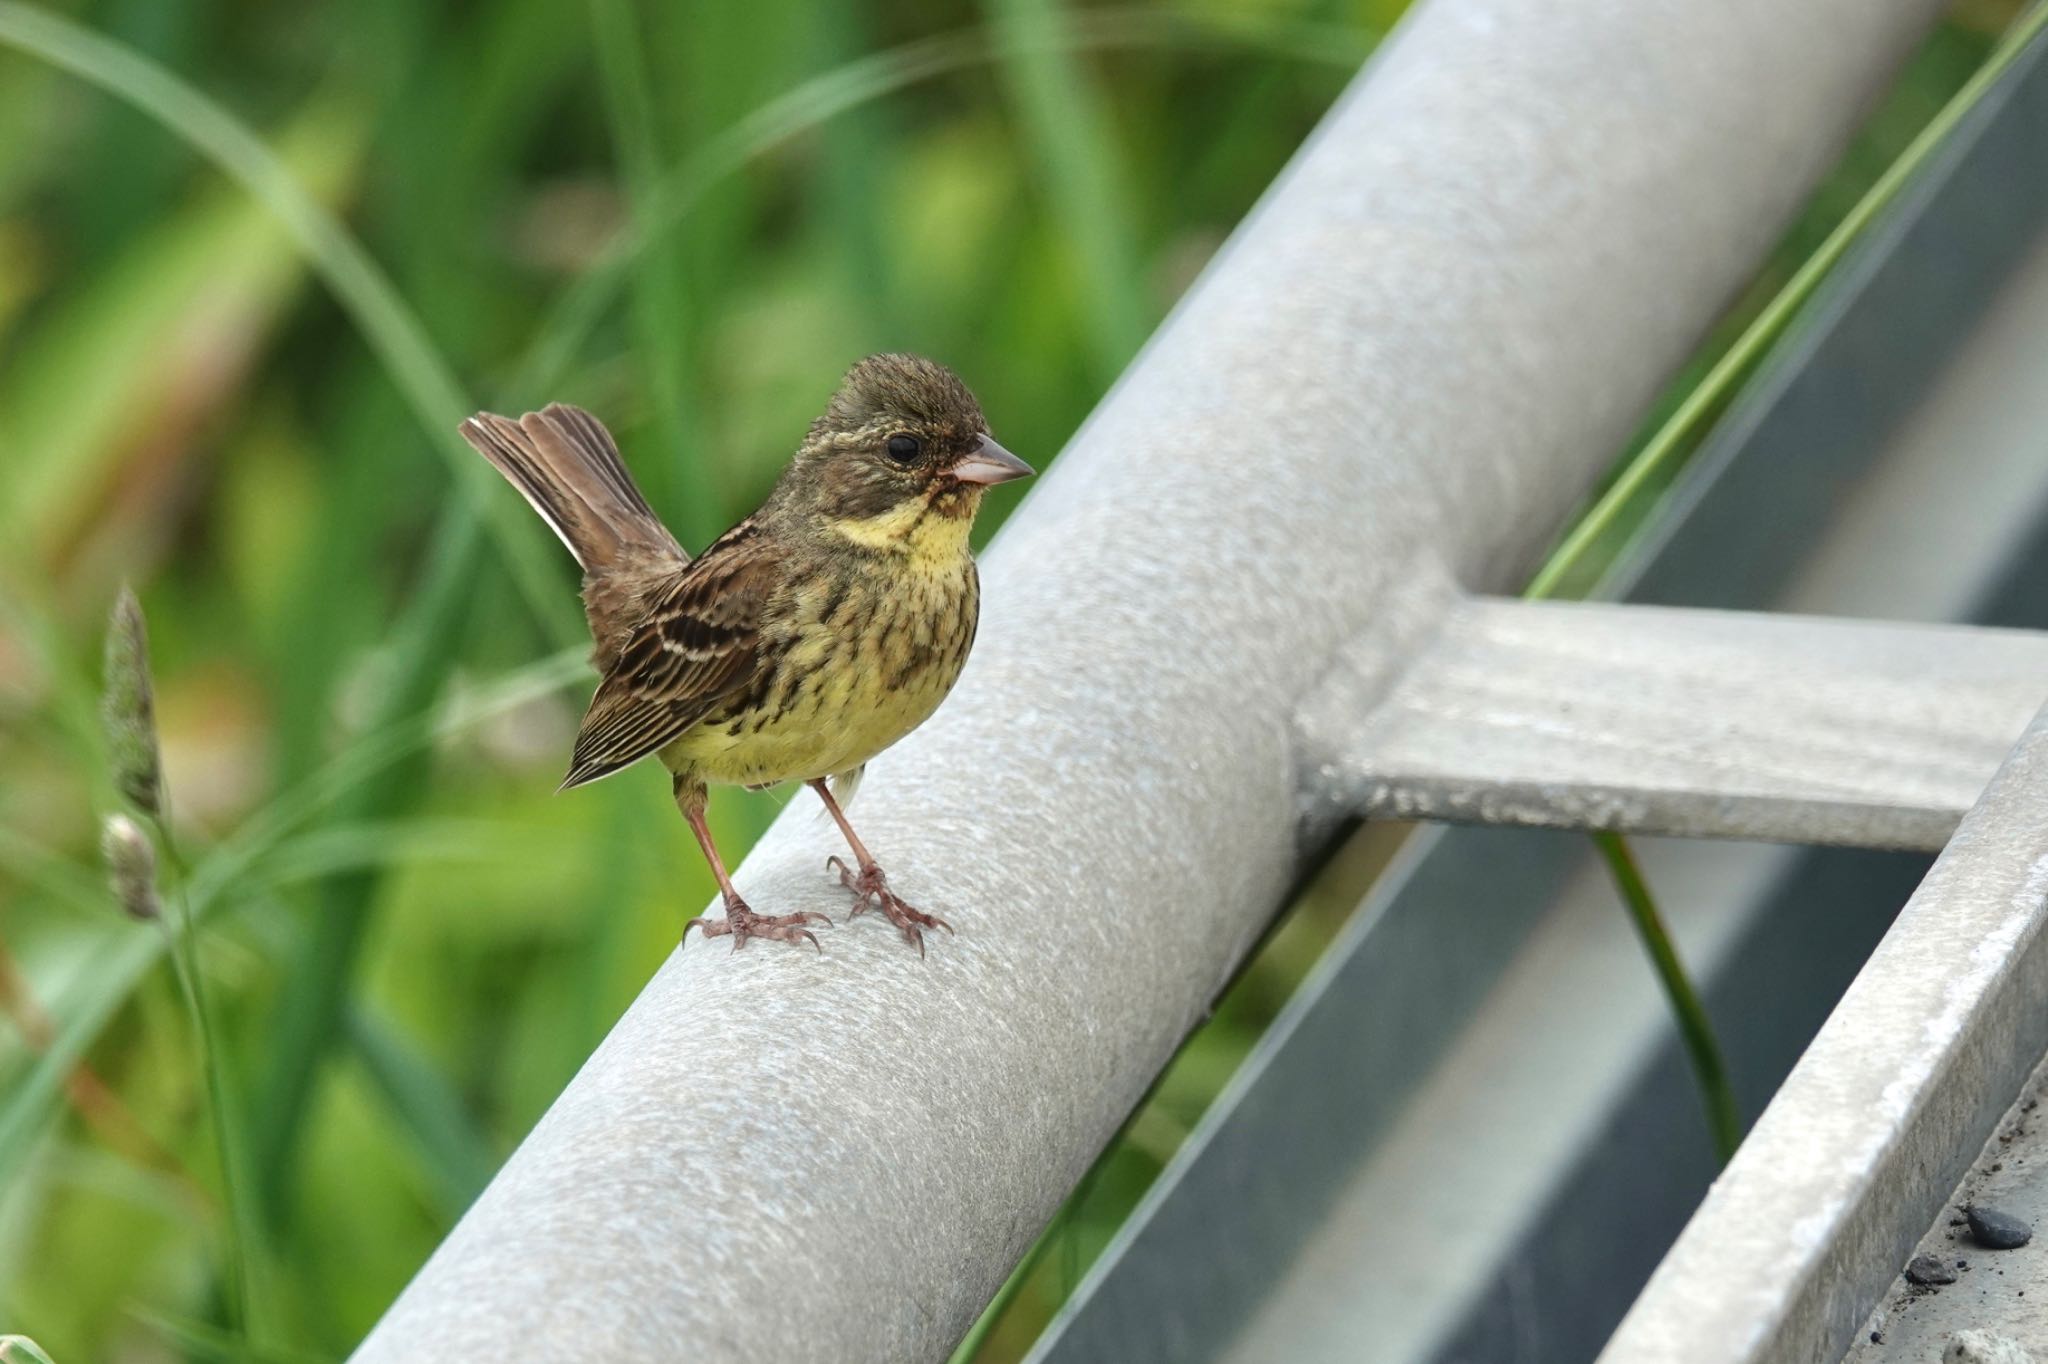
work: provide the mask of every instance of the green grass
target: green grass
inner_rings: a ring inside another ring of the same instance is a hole
[[[31,1339],[17,1335],[0,1335],[0,1364],[53,1364],[49,1356]]]
[[[711,6],[512,0],[455,15],[400,0],[246,9],[104,0],[0,4],[0,586],[0,935],[56,1027],[44,1052],[0,1032],[0,1330],[25,1332],[59,1362],[123,1357],[338,1359],[358,1340],[630,1000],[713,889],[653,772],[553,798],[583,680],[572,572],[555,543],[453,435],[468,410],[580,400],[612,421],[669,521],[699,542],[756,501],[842,367],[868,349],[909,346],[946,358],[977,387],[1007,444],[1041,463],[1060,447],[1184,285],[1299,144],[1401,6],[1321,0],[1068,7],[1037,0]],[[149,613],[197,980],[260,1228],[263,1350],[230,1329],[226,1210],[101,1147],[62,1096],[71,1067],[88,1060],[185,1170],[210,1169],[208,1074],[191,1046],[162,936],[120,917],[101,893],[93,842],[111,794],[93,724],[98,626],[119,581],[135,580]],[[981,1358],[1014,1358],[1166,1159],[1356,897],[1338,876],[1280,929],[1209,1025],[1174,1064],[983,1330]],[[1862,155],[1882,166],[1982,54],[1984,35],[1952,28],[1921,61]],[[775,797],[719,796],[719,835],[743,846],[778,808]]]
[[[1134,179],[1121,164],[1118,144],[1109,133],[1106,113],[1073,48],[1066,11],[1054,0],[988,0],[993,29],[1007,45],[1000,63],[1043,194],[1052,206],[1063,247],[1072,257],[1072,271],[1085,290],[1084,322],[1094,378],[1106,388],[1146,337],[1154,320],[1144,288],[1134,220],[1128,202]]]

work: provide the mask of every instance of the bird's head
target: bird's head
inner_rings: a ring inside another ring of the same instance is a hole
[[[813,423],[784,482],[784,493],[854,538],[880,545],[912,533],[935,516],[946,521],[970,522],[986,487],[1030,475],[1034,470],[992,439],[978,401],[962,381],[944,366],[910,354],[877,354],[852,366],[822,415]]]

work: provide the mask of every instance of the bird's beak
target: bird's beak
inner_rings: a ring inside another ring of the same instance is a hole
[[[952,466],[950,473],[959,481],[971,484],[992,485],[1030,476],[1035,472],[1029,465],[983,433],[976,449]]]

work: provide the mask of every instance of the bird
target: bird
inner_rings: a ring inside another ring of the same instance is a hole
[[[986,489],[1035,472],[993,438],[977,398],[952,370],[915,354],[868,355],[850,368],[760,507],[691,557],[650,508],[603,423],[583,409],[557,402],[516,419],[482,411],[463,422],[459,433],[512,484],[569,549],[582,569],[581,592],[600,680],[578,729],[563,790],[594,782],[653,755],[671,774],[673,798],[717,880],[726,916],[690,919],[704,938],[731,935],[735,952],[753,938],[819,945],[807,925],[832,921],[819,913],[757,914],[739,896],[705,819],[710,786],[805,783],[819,795],[855,860],[827,859],[855,899],[853,915],[877,908],[923,956],[925,930],[952,926],[902,900],[849,822],[836,791],[849,797],[866,764],[928,718],[955,685],[976,636],[981,592],[968,537]]]

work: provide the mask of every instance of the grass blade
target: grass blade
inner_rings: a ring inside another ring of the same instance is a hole
[[[628,279],[634,263],[706,198],[716,184],[754,159],[810,133],[832,118],[914,85],[992,62],[1024,38],[1003,39],[979,29],[909,43],[848,63],[803,82],[739,120],[695,149],[664,180],[652,214],[638,216],[557,299],[519,368],[515,391],[540,390],[558,382]],[[1253,52],[1281,60],[1355,68],[1370,51],[1374,36],[1351,27],[1246,17],[1225,21],[1132,6],[1072,15],[1057,41],[1076,50],[1220,49]]]
[[[1141,283],[1144,277],[1128,204],[1129,176],[1119,168],[1107,119],[1074,58],[1076,46],[1067,33],[1065,18],[1055,0],[988,0],[999,45],[999,64],[1018,106],[1063,235],[1075,252],[1090,325],[1089,339],[1097,378],[1106,388],[1142,344],[1153,320]]]
[[[665,453],[654,504],[668,507],[685,545],[705,544],[725,527],[724,503],[714,487],[703,447],[691,434],[703,427],[684,376],[693,372],[688,323],[691,308],[673,252],[656,249],[643,252],[638,262],[639,283],[629,303],[640,344],[639,355]],[[652,100],[641,55],[644,50],[632,8],[623,0],[589,0],[599,65],[621,170],[636,226],[650,224],[659,210],[660,163]]]
[[[287,1189],[302,1129],[329,1046],[337,1037],[382,869],[369,866],[322,882],[314,921],[287,972],[287,985],[274,1023],[271,1055],[255,1112],[251,1162],[260,1202],[272,1227],[284,1224]],[[459,630],[471,597],[470,572],[482,548],[478,521],[463,517],[436,546],[422,589],[412,603],[398,649],[398,675],[378,700],[373,728],[384,729],[429,711],[453,666]],[[384,818],[411,808],[424,786],[432,758],[428,750],[414,748],[349,789],[336,815],[349,823]]]
[[[155,1310],[133,1307],[128,1314],[176,1345],[187,1359],[218,1364],[332,1364],[321,1355],[273,1346],[255,1346],[206,1323]]]
[[[358,1006],[347,1011],[346,1026],[351,1048],[418,1152],[445,1221],[451,1223],[467,1209],[497,1170],[498,1157],[457,1096],[430,1064],[420,1057],[390,1025]]]
[[[29,53],[86,81],[148,114],[215,164],[278,217],[349,314],[462,486],[474,495],[490,488],[492,478],[455,433],[471,409],[451,370],[389,280],[358,241],[305,188],[256,133],[168,70],[129,48],[57,14],[12,0],[0,0],[0,44]],[[528,608],[564,642],[580,628],[573,611],[564,606],[544,545],[507,498],[490,499],[492,529]]]
[[[34,322],[0,374],[0,424],[11,454],[0,470],[0,542],[22,567],[78,562],[84,543],[122,530],[122,501],[108,496],[109,484],[132,472],[138,428],[148,430],[190,404],[221,406],[241,383],[264,342],[281,325],[306,276],[303,254],[264,206],[227,187],[211,187],[135,230],[105,266]],[[345,196],[363,164],[361,114],[333,99],[316,99],[291,118],[280,131],[275,154],[310,196],[329,203]]]
[[[364,738],[315,776],[282,797],[198,863],[185,891],[192,916],[203,926],[229,902],[229,892],[303,824],[338,803],[432,739],[468,728],[562,685],[564,678],[581,671],[581,659],[566,653],[513,672],[458,713],[416,713]],[[10,1187],[59,1104],[64,1080],[146,975],[162,961],[165,949],[161,936],[122,919],[110,923],[88,955],[95,969],[67,995],[49,1001],[49,1011],[59,1022],[49,1046],[22,1075],[0,1088],[0,1190]],[[16,849],[33,858],[34,846],[18,839]]]
[[[91,956],[97,966],[91,978],[73,992],[81,997],[50,1000],[50,1012],[60,1021],[48,1047],[36,1055],[26,1074],[9,1084],[0,1107],[0,1190],[13,1187],[26,1160],[60,1106],[64,1081],[76,1068],[90,1046],[146,972],[159,962],[163,948],[160,938],[139,926],[123,923],[109,930]]]

